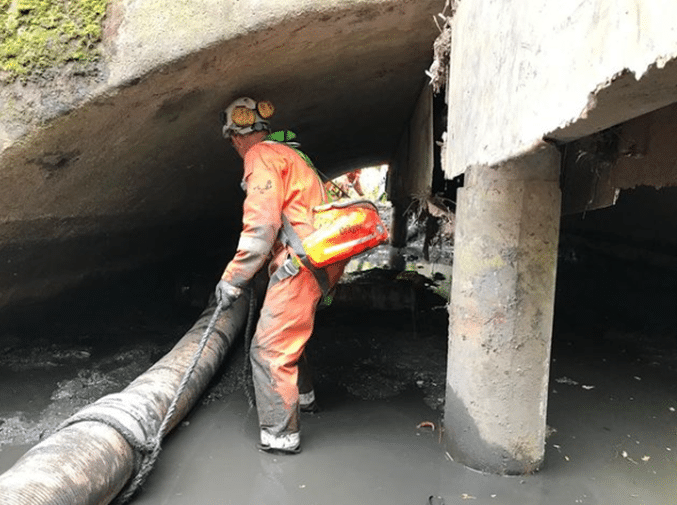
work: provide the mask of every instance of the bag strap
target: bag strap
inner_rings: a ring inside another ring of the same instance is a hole
[[[295,254],[304,266],[310,270],[314,275],[322,291],[323,296],[327,296],[330,290],[327,272],[323,269],[316,268],[310,261],[307,256],[304,249],[300,238],[293,228],[290,222],[283,212],[282,217],[283,228],[281,230],[281,239],[283,243],[290,246]]]

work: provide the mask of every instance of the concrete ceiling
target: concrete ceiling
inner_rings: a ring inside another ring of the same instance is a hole
[[[317,9],[277,18],[276,22],[209,45],[169,62],[144,68],[142,73],[118,86],[100,88],[82,104],[22,136],[0,154],[0,244],[58,239],[94,233],[115,234],[125,230],[151,227],[158,223],[183,223],[201,219],[239,220],[241,162],[220,135],[219,110],[241,94],[272,101],[276,107],[272,128],[296,131],[303,148],[323,171],[332,176],[360,166],[389,162],[423,85],[427,85],[424,71],[431,63],[433,42],[439,31],[431,18],[443,7],[441,0],[384,1],[346,1],[346,8]]]
[[[133,215],[137,217],[178,213],[199,215],[223,212],[223,205],[236,197],[241,163],[220,135],[218,112],[232,99],[242,94],[271,100],[277,108],[272,127],[297,131],[303,148],[327,174],[336,175],[351,168],[388,161],[425,80],[424,70],[431,64],[432,43],[438,31],[431,18],[440,2],[383,2],[350,10],[302,15],[193,53],[161,68],[149,69],[144,76],[95,98],[4,151],[0,167],[0,219],[13,222],[52,217]]]

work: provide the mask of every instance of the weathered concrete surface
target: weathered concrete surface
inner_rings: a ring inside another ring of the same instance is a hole
[[[419,95],[437,30],[431,18],[439,8],[438,0],[221,1],[172,2],[117,0],[110,3],[104,36],[104,61],[84,75],[73,75],[72,68],[59,71],[42,87],[17,83],[2,88],[0,131],[0,259],[0,306],[33,295],[47,295],[92,273],[123,269],[154,259],[175,256],[189,248],[215,251],[229,242],[239,229],[241,163],[221,137],[217,113],[232,99],[244,93],[271,100],[278,108],[272,127],[296,130],[303,148],[323,171],[335,175],[353,168],[387,161]]]
[[[529,154],[494,167],[473,167],[466,174],[466,184],[459,194],[449,317],[449,342],[445,415],[445,437],[449,452],[455,460],[482,471],[503,474],[531,473],[539,468],[543,461],[546,430],[546,414],[560,209],[559,172],[560,158],[558,150],[546,143]]]
[[[564,149],[563,170],[563,213],[568,214],[588,211],[613,205],[623,190],[644,186],[650,186],[658,189],[677,185],[677,148],[674,139],[677,134],[677,104],[671,104],[598,133],[569,143]],[[664,234],[668,242],[674,242],[677,237]]]
[[[406,246],[407,232],[407,212],[411,211],[410,204],[414,198],[425,199],[431,192],[432,176],[434,164],[433,149],[433,124],[432,91],[430,87],[425,87],[418,98],[409,120],[404,126],[392,158],[389,177],[388,196],[393,205],[390,233],[390,243],[397,249]],[[397,257],[396,251],[393,251],[392,266],[396,267],[403,264]]]
[[[426,198],[431,192],[434,162],[433,149],[434,142],[433,127],[432,89],[426,86],[417,101],[416,106],[399,142],[398,153],[401,157],[393,165],[393,175],[397,177],[399,186],[397,195],[391,195],[391,200],[396,200],[416,198]]]
[[[525,152],[545,136],[561,140],[578,138],[677,101],[677,31],[672,20],[677,16],[677,5],[661,0],[600,0],[581,2],[560,2],[552,0],[529,0],[522,2],[489,1],[459,3],[453,22],[450,73],[448,89],[449,113],[448,178],[456,176],[472,165],[494,164]]]
[[[611,183],[614,187],[625,189],[634,188],[638,186],[652,186],[659,189],[668,186],[677,186],[677,145],[675,141],[677,134],[677,104],[671,105],[628,121],[623,124],[619,132],[619,157],[613,171]]]

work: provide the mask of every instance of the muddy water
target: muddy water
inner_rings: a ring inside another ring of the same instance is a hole
[[[430,496],[440,496],[446,504],[630,504],[663,505],[674,503],[677,490],[677,418],[671,408],[677,407],[676,374],[659,372],[647,364],[560,358],[553,368],[556,381],[551,390],[549,423],[553,431],[547,442],[545,465],[541,472],[532,476],[506,478],[479,474],[449,460],[438,443],[438,433],[427,427],[416,428],[422,421],[438,422],[440,413],[429,408],[419,392],[408,390],[386,399],[362,400],[342,391],[322,391],[323,413],[303,417],[303,453],[290,457],[276,457],[254,450],[257,432],[256,417],[241,392],[236,392],[200,408],[169,438],[155,471],[135,503],[153,505],[207,503],[234,504],[425,504]]]
[[[311,503],[343,504],[366,503],[374,504],[423,503],[436,487],[439,467],[444,464],[444,456],[439,449],[436,433],[427,428],[416,429],[420,422],[433,419],[435,415],[416,395],[408,394],[395,399],[366,402],[337,396],[325,400],[325,411],[303,418],[303,452],[293,457],[272,456],[258,451],[253,447],[257,436],[256,417],[242,394],[236,393],[218,403],[214,403],[192,415],[189,424],[181,428],[168,442],[161,461],[143,493],[135,502],[142,504],[193,504],[197,498],[200,503],[247,504],[288,504]]]
[[[430,503],[508,505],[612,504],[665,505],[677,502],[677,325],[675,312],[677,293],[674,275],[605,262],[560,266],[547,423],[550,427],[544,466],[536,475],[509,478],[479,474],[450,460],[438,442],[443,406],[447,324],[445,311],[418,306],[416,315],[409,310],[359,312],[356,308],[336,306],[318,314],[316,332],[308,347],[322,413],[302,416],[302,454],[288,457],[273,456],[256,451],[257,430],[256,413],[247,403],[242,386],[243,346],[235,346],[225,366],[198,406],[167,439],[153,474],[133,503],[156,505],[203,504],[422,504]],[[180,316],[156,296],[157,306],[106,302],[104,311],[85,311],[95,325],[49,321],[49,331],[68,338],[45,340],[38,326],[22,329],[22,338],[6,338],[0,365],[0,471],[5,471],[46,431],[83,403],[122,387],[158,358],[195,318],[190,312]],[[33,335],[37,345],[22,347],[21,342]],[[427,420],[436,427],[418,426]]]

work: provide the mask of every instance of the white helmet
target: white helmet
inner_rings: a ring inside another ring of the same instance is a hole
[[[267,101],[261,101],[257,102],[251,98],[245,97],[234,100],[221,114],[221,119],[223,124],[222,131],[224,138],[230,138],[232,134],[242,135],[257,131],[270,131],[270,127],[267,119],[273,115],[274,111],[273,105]]]

